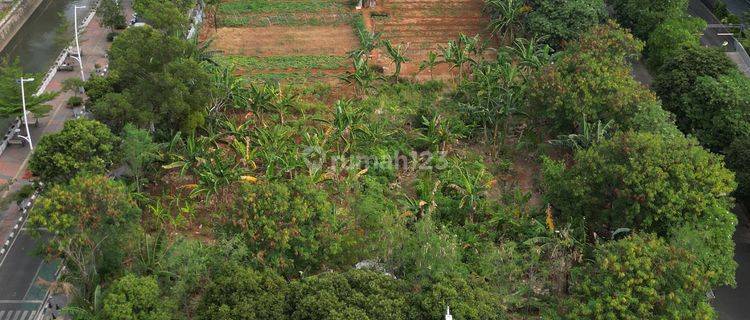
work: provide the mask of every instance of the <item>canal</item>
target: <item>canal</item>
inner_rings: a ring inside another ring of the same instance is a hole
[[[47,71],[62,49],[67,45],[57,40],[58,30],[63,23],[68,26],[69,36],[71,40],[74,28],[74,6],[85,6],[89,7],[78,11],[79,24],[88,15],[90,6],[95,0],[44,0],[33,14],[8,44],[0,53],[3,58],[18,59],[25,73],[43,73]]]
[[[67,24],[72,39],[74,27],[74,7],[83,5],[88,7],[78,11],[79,24],[88,14],[90,5],[95,0],[44,0],[32,15],[0,53],[0,57],[4,59],[18,60],[25,73],[39,73],[40,78],[50,68],[53,62],[67,45],[57,40],[58,31],[63,23]],[[0,118],[0,135],[4,134],[15,119]]]

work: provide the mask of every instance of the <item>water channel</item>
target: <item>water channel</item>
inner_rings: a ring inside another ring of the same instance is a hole
[[[68,24],[69,37],[72,38],[74,27],[74,6],[87,6],[87,9],[79,9],[78,16],[80,24],[89,13],[90,4],[95,0],[44,0],[32,15],[0,53],[0,57],[4,59],[18,60],[24,72],[35,74],[40,77],[49,69],[62,50],[68,45],[58,40],[58,31],[63,23]],[[0,134],[4,134],[14,119],[0,119]]]
[[[45,73],[66,44],[56,41],[58,30],[63,23],[67,24],[71,38],[74,27],[74,6],[87,6],[87,9],[79,9],[78,13],[79,23],[88,15],[90,6],[95,0],[44,0],[29,19],[8,44],[0,53],[1,57],[14,59],[18,58],[25,73]]]

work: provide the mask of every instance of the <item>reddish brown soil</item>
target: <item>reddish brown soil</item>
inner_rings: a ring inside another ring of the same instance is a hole
[[[220,28],[216,30],[213,47],[228,54],[254,56],[299,55],[344,55],[358,46],[358,40],[349,24],[340,26],[320,26],[286,27],[281,26],[265,27],[233,28]]]
[[[407,55],[412,61],[403,66],[403,75],[410,76],[417,72],[419,63],[425,59],[430,51],[438,52],[439,46],[447,44],[451,40],[456,40],[461,33],[469,36],[480,35],[486,39],[490,38],[487,29],[489,18],[483,11],[484,5],[484,0],[380,0],[379,7],[373,12],[386,13],[387,17],[372,17],[374,31],[381,32],[384,39],[390,40],[395,44],[402,44],[408,47]],[[449,67],[441,66],[434,71],[435,78],[445,78],[449,73]],[[377,61],[388,69],[393,69],[390,62],[382,53]],[[419,75],[419,79],[430,79],[430,73],[426,71]]]

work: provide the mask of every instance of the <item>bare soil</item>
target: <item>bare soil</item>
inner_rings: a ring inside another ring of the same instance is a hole
[[[276,26],[270,27],[226,28],[220,28],[215,32],[213,44],[214,48],[227,54],[252,56],[307,55],[343,55],[359,46],[358,40],[351,26],[347,25],[340,26],[315,26],[293,27]]]
[[[438,52],[440,46],[458,38],[461,33],[469,36],[480,35],[484,39],[491,39],[487,27],[491,18],[483,12],[484,0],[380,0],[378,9],[372,11],[373,15],[371,19],[374,31],[382,33],[382,37],[395,43],[408,46],[407,55],[411,60],[402,67],[404,76],[414,77],[418,70],[419,63],[425,59],[430,51]],[[416,77],[423,80],[432,78],[443,79],[447,78],[457,71],[445,66],[434,69],[432,76],[427,70],[421,73]],[[393,69],[392,64],[385,55],[380,54],[377,61],[387,69]]]

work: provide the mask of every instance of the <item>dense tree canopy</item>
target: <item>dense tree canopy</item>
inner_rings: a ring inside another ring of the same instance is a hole
[[[685,115],[685,131],[694,132],[699,141],[705,146],[713,150],[722,150],[728,146],[737,139],[750,136],[750,79],[739,72],[732,73],[715,78],[708,76],[703,76],[696,79],[694,88],[685,98],[682,109]]]
[[[287,304],[286,300],[287,288],[287,281],[272,271],[256,271],[250,268],[230,264],[218,267],[206,288],[202,300],[198,318],[208,320],[279,319],[287,319],[286,312]]]
[[[655,96],[632,78],[629,59],[638,55],[642,47],[642,43],[614,24],[610,23],[593,29],[578,40],[569,44],[563,55],[552,65],[545,68],[531,84],[530,95],[533,112],[548,120],[558,133],[564,134],[574,132],[584,120],[592,122],[600,121],[605,122],[614,121],[619,128],[624,130],[631,129],[653,131],[664,131],[669,125],[670,119],[661,109]],[[638,116],[645,113],[650,114],[649,118]]]
[[[651,235],[634,235],[621,240],[607,243],[598,247],[594,253],[594,261],[577,268],[572,272],[572,299],[567,319],[659,319],[663,318],[686,319],[712,319],[716,316],[705,294],[711,289],[697,265],[690,263],[695,259],[688,251],[674,247]]]
[[[682,17],[670,19],[659,24],[652,32],[646,44],[645,53],[647,57],[649,66],[652,70],[656,70],[665,63],[667,59],[674,56],[677,52],[685,47],[694,46],[700,46],[700,37],[707,24],[702,18]]]
[[[730,208],[729,195],[736,186],[733,174],[725,168],[721,157],[710,153],[699,146],[695,140],[679,136],[669,137],[648,133],[627,133],[617,134],[611,139],[589,148],[576,152],[574,163],[569,169],[563,169],[556,165],[549,165],[545,170],[545,183],[549,200],[566,220],[581,222],[585,217],[585,224],[590,230],[605,236],[619,228],[627,228],[647,232],[654,232],[662,236],[670,236],[679,227],[687,223],[693,224],[714,219],[711,208]]]
[[[112,133],[108,127],[98,121],[83,119],[67,121],[61,132],[42,137],[29,163],[29,167],[32,173],[44,182],[65,182],[82,172],[105,174],[119,161],[119,138]]]
[[[99,94],[100,98],[94,101],[94,106],[92,110],[97,117],[119,128],[126,123],[132,123],[142,128],[149,128],[153,125],[157,128],[168,132],[176,129],[191,132],[204,122],[204,114],[210,98],[210,77],[198,61],[192,58],[195,48],[186,42],[175,37],[148,27],[129,28],[114,41],[110,51],[112,82],[109,87],[114,94]]]
[[[604,2],[601,0],[533,0],[528,3],[533,8],[531,12],[527,14],[525,23],[528,31],[536,36],[545,37],[547,42],[559,49],[565,42],[577,39],[581,35],[600,23],[605,18]]]
[[[167,306],[163,302],[161,298],[161,291],[155,277],[139,277],[132,274],[128,274],[117,280],[111,286],[103,300],[103,314],[107,319],[118,320],[167,320],[172,318]]]
[[[681,18],[686,15],[688,0],[614,0],[612,3],[616,18],[624,26],[632,30],[633,34],[642,39],[647,39],[652,31],[656,29],[658,25],[667,20],[675,18]]]
[[[685,113],[682,109],[682,100],[685,95],[693,90],[696,79],[702,76],[716,77],[733,72],[736,68],[732,61],[722,52],[713,48],[708,48],[700,46],[687,46],[675,51],[665,62],[656,73],[653,86],[654,90],[662,101],[666,110],[675,113],[679,122],[685,118]]]

